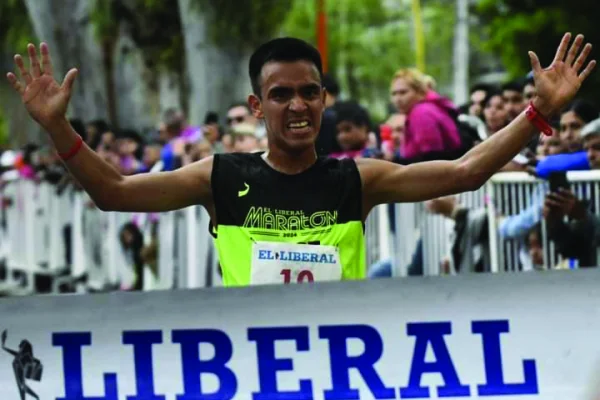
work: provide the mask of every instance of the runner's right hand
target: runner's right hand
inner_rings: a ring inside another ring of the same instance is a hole
[[[14,58],[16,66],[20,73],[21,80],[13,73],[7,73],[7,80],[20,95],[23,102],[31,117],[44,127],[51,125],[55,122],[65,118],[73,84],[78,72],[77,69],[71,69],[60,86],[53,76],[53,71],[48,46],[44,42],[40,46],[42,61],[41,66],[38,58],[36,47],[30,43],[27,48],[30,62],[29,71],[25,66],[23,58],[18,53]]]

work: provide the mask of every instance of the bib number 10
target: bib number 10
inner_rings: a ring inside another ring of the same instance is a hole
[[[297,277],[297,283],[314,282],[314,278],[313,273],[309,270],[301,270]],[[283,269],[280,274],[284,277],[284,284],[289,284],[293,282],[291,282],[292,276],[291,269]]]

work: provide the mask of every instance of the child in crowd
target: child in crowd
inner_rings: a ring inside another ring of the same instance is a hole
[[[336,115],[336,123],[337,139],[342,151],[330,154],[331,157],[340,159],[345,158],[369,158],[378,156],[380,152],[377,149],[377,142],[374,136],[371,132],[371,124],[368,112],[356,102],[352,101],[337,102],[333,107]]]

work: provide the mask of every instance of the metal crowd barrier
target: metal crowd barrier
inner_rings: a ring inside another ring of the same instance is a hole
[[[4,268],[4,278],[0,288],[0,294],[25,294],[37,292],[37,282],[44,277],[52,281],[50,292],[58,292],[60,285],[69,284],[78,292],[90,290],[129,289],[135,280],[133,263],[122,246],[119,238],[121,229],[126,223],[135,222],[143,234],[146,246],[150,243],[152,225],[150,214],[103,212],[95,208],[85,192],[69,187],[59,194],[56,187],[45,182],[38,183],[24,179],[6,182],[1,194],[3,206],[0,229],[0,259]],[[208,232],[208,215],[202,207],[191,207],[158,215],[158,272],[154,274],[146,264],[143,273],[144,290],[183,288],[195,288],[221,285],[217,267],[218,261],[212,239]],[[66,237],[71,239],[68,247]]]
[[[477,191],[460,194],[457,199],[459,203],[472,210],[483,209],[487,212],[488,221],[489,248],[491,256],[491,265],[490,272],[504,272],[530,270],[520,260],[519,250],[523,245],[524,237],[506,239],[499,235],[499,218],[518,215],[536,202],[539,206],[539,211],[541,215],[543,199],[549,191],[547,181],[535,178],[526,173],[516,172],[498,173]],[[401,204],[396,206],[398,219],[409,225],[410,229],[419,231],[423,239],[424,275],[436,275],[440,273],[440,264],[450,257],[450,247],[454,229],[454,222],[444,217],[427,213],[423,204],[408,206]],[[600,171],[571,171],[566,174],[572,189],[577,198],[591,202],[592,210],[600,212],[598,191],[600,186]],[[555,251],[554,243],[549,240],[546,224],[543,218],[540,218],[542,237],[542,246],[544,250],[544,268],[555,269],[564,261]],[[395,266],[395,274],[402,277],[405,273],[406,260]],[[414,236],[410,236],[406,242],[395,249],[395,253],[406,251],[406,244],[414,242]],[[403,238],[397,238],[394,243],[399,243]]]
[[[0,234],[0,258],[3,262],[5,272],[0,292],[13,288],[24,293],[35,292],[39,277],[51,279],[53,283],[50,292],[59,292],[61,285],[71,284],[75,291],[121,289],[130,288],[135,278],[132,262],[120,244],[119,233],[124,224],[135,221],[143,234],[145,245],[150,243],[153,217],[158,220],[158,267],[155,273],[146,265],[143,271],[143,290],[221,286],[217,253],[208,230],[209,216],[203,208],[198,206],[157,215],[109,212],[102,212],[94,207],[86,193],[70,187],[60,193],[50,183],[19,179],[6,183],[1,193],[3,205]],[[375,207],[365,224],[367,266],[386,259],[392,263],[394,276],[405,276],[419,239],[422,239],[424,275],[440,275],[441,266],[450,256],[454,222],[444,217],[430,214],[421,203],[394,204]],[[505,240],[499,236],[497,217],[515,215],[531,205],[536,195],[543,198],[548,189],[546,183],[523,173],[502,173],[495,176],[479,190],[459,195],[459,202],[471,209],[483,209],[488,213],[489,242],[491,257],[491,272],[527,270],[519,260],[519,249],[522,244],[517,240]],[[591,200],[596,211],[600,210],[598,191],[600,183],[600,171],[568,172],[574,191],[579,198]],[[555,255],[542,218],[544,258],[546,268],[555,268],[561,261]],[[66,247],[66,226],[70,226],[71,246]]]

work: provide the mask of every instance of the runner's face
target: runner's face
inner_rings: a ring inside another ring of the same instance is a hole
[[[298,150],[313,146],[319,131],[325,102],[325,92],[322,88],[318,71],[314,65],[307,61],[297,61],[293,62],[269,62],[263,66],[261,78],[261,99],[253,95],[249,99],[254,115],[265,120],[269,141],[287,150]]]

